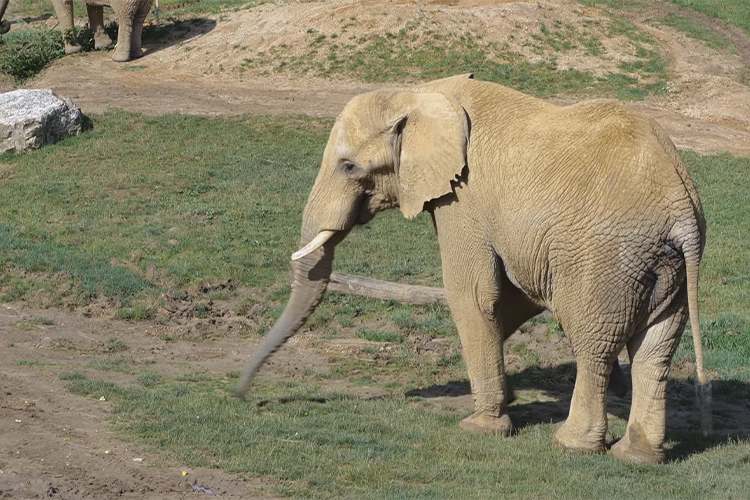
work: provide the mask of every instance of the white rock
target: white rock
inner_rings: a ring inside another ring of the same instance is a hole
[[[50,89],[22,89],[0,94],[0,153],[13,150],[22,151],[40,147],[80,133],[82,127],[83,117],[80,109],[69,99],[56,97]]]

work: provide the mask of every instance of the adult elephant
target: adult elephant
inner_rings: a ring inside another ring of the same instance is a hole
[[[10,28],[10,23],[6,20],[3,19],[3,17],[9,2],[9,0],[0,0],[0,35],[8,32]]]
[[[141,56],[141,38],[144,22],[151,8],[153,0],[85,0],[90,28],[94,35],[94,44],[96,49],[104,49],[112,45],[112,40],[104,30],[104,20],[103,11],[105,5],[113,8],[118,24],[118,37],[112,59],[117,62],[125,62]],[[76,41],[73,13],[73,0],[51,0],[59,22],[59,26],[63,33],[66,54],[78,53],[82,48]]]
[[[348,103],[333,126],[320,169],[303,214],[300,250],[293,255],[294,282],[288,305],[239,379],[238,392],[242,396],[262,362],[299,329],[320,301],[330,275],[334,248],[356,224],[367,223],[379,211],[398,206],[408,219],[425,210],[431,214],[439,241],[445,291],[462,343],[476,410],[459,424],[466,430],[509,434],[513,428],[507,410],[507,391],[502,342],[524,321],[546,308],[552,312],[574,347],[578,370],[568,418],[554,433],[553,441],[570,451],[597,452],[604,449],[607,420],[605,390],[618,353],[626,347],[631,361],[632,405],[625,436],[611,448],[616,457],[635,462],[658,462],[664,460],[665,392],[670,362],[689,315],[695,340],[698,380],[706,388],[698,328],[697,279],[705,238],[705,224],[698,195],[674,146],[655,122],[612,102],[600,100],[560,107],[493,83],[474,80],[471,75],[444,79],[405,91],[377,91],[355,97]]]

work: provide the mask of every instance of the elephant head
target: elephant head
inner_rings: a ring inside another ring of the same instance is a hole
[[[10,29],[10,23],[6,20],[3,19],[3,17],[9,2],[9,0],[0,0],[0,34],[7,33]]]
[[[378,211],[399,206],[405,217],[412,218],[422,211],[425,203],[453,192],[453,182],[461,175],[466,163],[466,153],[469,135],[469,124],[465,111],[453,96],[442,93],[416,91],[379,91],[357,96],[350,101],[334,124],[324,153],[321,167],[304,210],[299,251],[292,256],[294,281],[290,298],[282,315],[260,345],[259,350],[238,381],[237,395],[243,397],[252,378],[265,360],[302,326],[323,296],[330,276],[334,248],[356,224],[367,223]]]

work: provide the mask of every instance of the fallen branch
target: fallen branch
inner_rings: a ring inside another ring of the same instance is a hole
[[[397,302],[419,305],[434,303],[439,303],[443,305],[448,305],[444,290],[440,288],[396,283],[358,276],[332,272],[328,286],[328,290],[340,293],[345,293],[383,300],[393,300]]]
[[[443,288],[404,284],[333,272],[331,275],[327,290],[339,293],[349,294],[384,300],[393,300],[397,302],[415,305],[423,305],[433,303],[437,303],[448,306],[447,299]],[[293,276],[291,272],[286,275],[286,283],[291,284],[293,280]]]

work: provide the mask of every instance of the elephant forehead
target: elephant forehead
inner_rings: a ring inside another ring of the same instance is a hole
[[[334,126],[331,133],[331,137],[332,153],[336,159],[353,159],[357,153],[356,145],[358,141],[358,136],[363,129],[358,120],[338,120]]]

